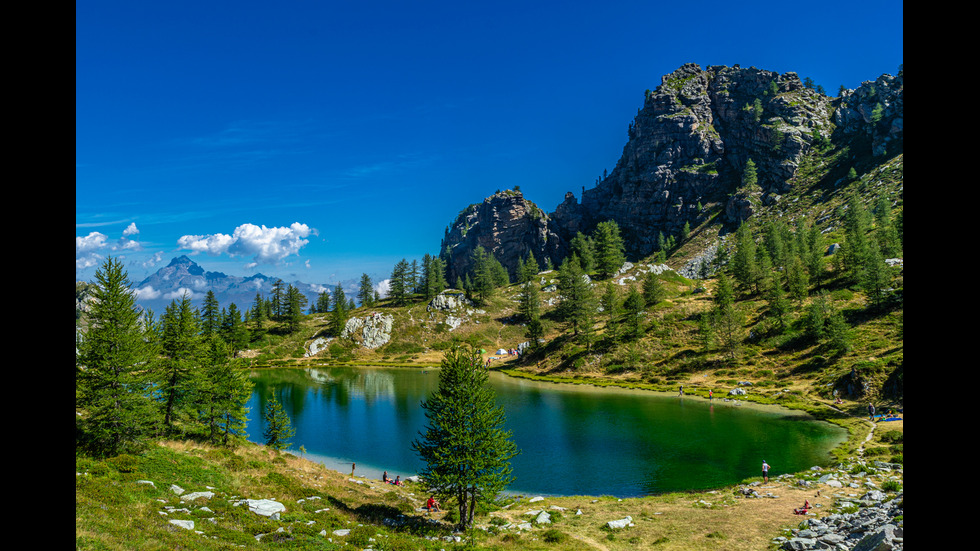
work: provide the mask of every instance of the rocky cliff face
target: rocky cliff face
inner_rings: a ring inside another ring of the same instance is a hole
[[[480,203],[471,205],[462,211],[447,231],[440,248],[440,254],[447,262],[448,279],[451,284],[458,278],[463,277],[471,267],[474,249],[479,246],[496,257],[513,276],[519,259],[526,259],[531,251],[542,265],[545,258],[560,259],[566,254],[564,242],[553,232],[549,218],[539,207],[524,198],[522,192],[515,190],[507,190],[495,194]]]
[[[644,104],[630,124],[629,139],[614,170],[593,188],[584,191],[580,202],[569,192],[551,215],[538,214],[517,192],[501,192],[461,213],[442,242],[442,251],[452,255],[451,272],[461,276],[469,267],[467,255],[479,243],[512,271],[519,255],[532,251],[539,260],[549,256],[556,264],[564,257],[568,242],[577,232],[590,233],[600,221],[613,219],[619,224],[630,257],[643,257],[657,250],[658,234],[677,235],[687,221],[694,227],[707,215],[706,204],[720,204],[725,206],[725,221],[733,224],[752,216],[754,209],[788,191],[802,159],[817,144],[827,140],[868,148],[875,155],[900,151],[903,146],[903,77],[886,75],[833,99],[804,84],[795,72],[780,74],[755,68],[716,66],[705,68],[689,63],[662,78],[660,86],[646,94]],[[756,166],[759,187],[745,190],[740,184],[749,158]]]

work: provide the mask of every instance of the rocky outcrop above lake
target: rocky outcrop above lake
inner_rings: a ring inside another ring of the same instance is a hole
[[[795,72],[779,73],[762,69],[688,64],[661,78],[660,85],[645,94],[644,101],[628,129],[629,138],[614,169],[591,189],[584,189],[579,200],[569,191],[551,214],[546,214],[515,190],[500,192],[464,210],[447,230],[440,252],[448,260],[451,275],[461,276],[470,268],[472,251],[479,244],[513,273],[519,259],[532,252],[540,263],[549,257],[556,266],[568,252],[568,242],[579,232],[588,234],[602,221],[615,220],[620,227],[629,257],[642,258],[657,250],[660,234],[677,236],[687,222],[694,227],[721,206],[724,223],[734,225],[753,216],[763,206],[773,204],[794,185],[794,179],[806,154],[831,141],[865,154],[897,153],[903,150],[903,75],[884,75],[853,90],[842,90],[835,99],[804,83]],[[756,167],[757,185],[744,187],[741,180],[750,159]]]
[[[447,231],[440,248],[440,256],[447,262],[447,272],[450,284],[461,278],[470,270],[474,251],[478,246],[493,254],[512,275],[516,272],[518,261],[526,259],[532,252],[539,263],[543,263],[545,258],[558,259],[563,258],[567,252],[567,244],[554,233],[548,216],[535,204],[526,200],[520,190],[507,190],[488,197],[481,203],[471,205],[462,211]]]
[[[340,337],[349,339],[366,348],[375,349],[387,344],[390,340],[394,318],[388,314],[374,313],[366,316],[350,318],[346,323]]]

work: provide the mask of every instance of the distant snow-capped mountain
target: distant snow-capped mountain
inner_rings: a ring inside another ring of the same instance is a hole
[[[233,276],[220,272],[207,271],[185,255],[173,259],[169,264],[135,285],[138,303],[150,308],[156,312],[161,312],[171,301],[180,299],[187,292],[196,306],[201,304],[208,290],[212,291],[223,308],[234,302],[242,312],[251,307],[257,294],[267,299],[271,294],[274,285],[279,278],[267,276],[260,273],[246,277]],[[284,284],[293,286],[306,296],[310,304],[314,304],[318,295],[325,290],[331,293],[336,284],[312,284],[296,281],[288,282],[283,280]],[[351,280],[340,283],[349,297],[356,293],[357,282]]]

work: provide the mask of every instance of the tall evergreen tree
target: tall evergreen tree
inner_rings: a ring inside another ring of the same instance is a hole
[[[596,259],[595,244],[591,238],[579,232],[571,241],[570,246],[572,254],[578,256],[582,269],[584,273],[589,273],[595,270],[596,266]]]
[[[760,274],[757,262],[757,247],[748,223],[742,222],[735,233],[735,250],[731,262],[731,271],[737,282],[744,288],[754,286]]]
[[[288,448],[295,433],[288,416],[275,394],[275,389],[271,389],[269,400],[266,405],[266,411],[265,416],[266,428],[263,434],[265,441],[265,445],[277,451]]]
[[[156,356],[151,320],[144,317],[137,306],[128,276],[120,260],[109,257],[95,273],[96,286],[92,292],[91,308],[88,314],[89,329],[79,344],[76,360],[76,406],[82,413],[79,423],[82,429],[81,445],[98,455],[111,456],[126,452],[137,452],[144,447],[158,417],[149,392],[151,382],[146,371]]]
[[[623,308],[625,312],[626,337],[630,340],[638,340],[642,335],[642,314],[645,304],[644,298],[635,287],[631,286],[624,301]]]
[[[604,278],[608,278],[618,271],[625,261],[624,246],[618,225],[615,221],[610,220],[598,223],[593,237],[596,254],[596,268],[599,275]]]
[[[284,306],[283,315],[287,330],[290,334],[298,331],[303,317],[303,313],[307,304],[307,299],[299,289],[289,284],[284,294]]]
[[[744,329],[744,317],[735,304],[734,295],[728,275],[723,270],[718,277],[715,295],[716,315],[715,313],[716,331],[725,352],[732,362],[736,359],[740,350]]]
[[[606,331],[606,336],[613,342],[618,341],[619,325],[619,318],[622,313],[622,308],[620,299],[613,281],[607,281],[602,295],[600,298],[600,302],[607,320]]]
[[[342,286],[339,282],[334,289],[331,304],[332,307],[330,312],[328,326],[331,333],[335,336],[340,336],[349,318],[348,307],[348,302]]]
[[[247,348],[250,339],[249,338],[248,330],[242,319],[240,311],[235,303],[231,303],[225,316],[222,328],[222,336],[229,346],[233,355],[237,355],[238,352]]]
[[[849,199],[847,210],[844,216],[844,224],[845,242],[842,250],[845,269],[850,280],[855,283],[861,283],[863,276],[863,272],[869,249],[868,235],[870,228],[870,218],[860,199],[856,196]]]
[[[257,292],[251,309],[251,334],[252,338],[259,338],[264,330],[264,323],[266,319],[267,310],[265,306],[264,301],[260,293]]]
[[[164,426],[171,430],[178,415],[184,411],[189,402],[189,397],[193,395],[193,372],[199,365],[201,348],[200,333],[196,311],[193,307],[189,295],[185,292],[179,303],[172,300],[161,319],[161,341],[162,361],[158,364],[160,368],[156,383],[156,393],[162,403]],[[217,332],[209,335],[216,336]]]
[[[359,287],[357,295],[357,299],[362,306],[371,306],[374,302],[374,290],[373,283],[369,275],[363,272],[359,283]]]
[[[388,297],[397,305],[402,305],[408,302],[411,289],[409,279],[410,267],[406,259],[403,258],[395,264],[389,282],[390,284]]]
[[[535,279],[540,270],[540,266],[534,256],[533,251],[529,251],[527,260],[524,264],[524,281],[530,281]]]
[[[282,321],[287,305],[288,296],[285,284],[281,279],[277,279],[273,284],[271,300],[271,314],[270,318],[278,322]]]
[[[596,300],[591,285],[582,272],[577,256],[573,255],[563,262],[558,274],[558,291],[561,297],[557,310],[559,318],[568,323],[576,337],[586,325],[593,321],[596,308]]]
[[[237,436],[245,436],[248,410],[247,404],[251,396],[252,383],[241,361],[230,359],[227,347],[222,339],[216,337],[207,340],[203,366],[199,371],[196,387],[195,401],[200,421],[208,431],[208,439],[213,444],[229,444],[231,438]]]
[[[521,285],[521,291],[519,297],[519,303],[518,310],[521,316],[526,322],[530,322],[538,317],[540,313],[540,295],[537,282],[529,281]]]
[[[206,336],[216,333],[220,330],[221,321],[220,308],[219,303],[213,291],[209,289],[206,294],[201,313],[201,331]]]
[[[666,290],[659,275],[651,271],[645,275],[642,284],[642,293],[646,306],[652,307],[666,299]]]
[[[488,383],[489,376],[481,356],[471,348],[462,346],[457,342],[446,352],[439,375],[439,388],[422,403],[428,424],[412,446],[425,465],[419,472],[427,488],[432,488],[443,501],[454,503],[458,511],[458,530],[472,526],[474,513],[478,505],[490,502],[514,480],[510,460],[519,453],[511,438],[510,432],[504,430],[505,418],[503,409],[495,403],[495,395]]]

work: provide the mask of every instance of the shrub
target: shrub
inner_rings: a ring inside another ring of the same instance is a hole
[[[542,538],[545,542],[552,543],[563,543],[568,539],[568,535],[558,530],[554,529],[549,529],[542,534]]]

